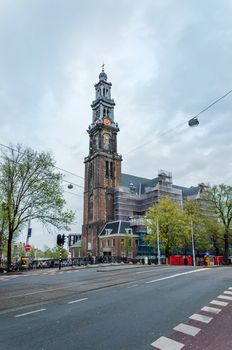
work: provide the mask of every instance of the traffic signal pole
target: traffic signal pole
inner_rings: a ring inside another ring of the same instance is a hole
[[[59,246],[59,270],[61,270],[62,256],[62,246]]]
[[[57,244],[59,247],[59,270],[61,270],[62,260],[62,249],[65,242],[65,238],[66,238],[64,234],[63,235],[59,234],[57,236]]]

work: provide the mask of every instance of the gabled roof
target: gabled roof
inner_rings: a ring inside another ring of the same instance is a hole
[[[121,176],[121,186],[128,187],[129,189],[130,184],[133,184],[135,187],[136,188],[136,192],[139,193],[139,188],[141,184],[141,193],[144,193],[146,187],[155,187],[158,182],[158,177],[157,177],[153,179],[149,179],[136,176],[122,173]]]
[[[115,234],[125,234],[127,233],[126,229],[130,228],[130,223],[129,221],[125,221],[119,220],[120,221],[115,221],[106,223],[99,235],[99,237],[107,236]]]
[[[177,188],[182,190],[183,196],[184,197],[195,195],[197,195],[199,191],[199,187],[197,186],[191,186],[190,188],[174,185],[172,186],[175,188]]]

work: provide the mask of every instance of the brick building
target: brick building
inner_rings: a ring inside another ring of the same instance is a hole
[[[146,233],[146,229],[144,223],[144,216],[146,212],[152,204],[159,202],[161,197],[170,196],[183,208],[183,198],[195,199],[199,199],[204,188],[204,184],[189,188],[178,186],[173,184],[171,173],[163,170],[158,171],[158,176],[152,179],[142,178],[137,176],[121,173],[121,168],[122,156],[117,153],[117,135],[120,129],[114,119],[114,109],[115,105],[114,101],[111,97],[111,90],[112,84],[109,82],[103,66],[102,71],[99,75],[99,82],[94,85],[95,89],[95,100],[91,103],[92,111],[92,121],[88,128],[89,140],[89,154],[84,160],[85,166],[84,209],[82,235],[82,240],[85,253],[94,256],[119,256],[123,257],[128,256],[132,257],[138,254],[152,254],[152,248],[147,246],[144,240]]]

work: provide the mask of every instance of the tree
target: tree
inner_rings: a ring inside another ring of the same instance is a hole
[[[3,250],[5,246],[6,242],[6,216],[5,209],[4,205],[1,205],[2,201],[0,199],[0,265],[1,265]]]
[[[63,259],[67,259],[68,255],[68,251],[65,248],[56,246],[57,247],[50,248],[46,246],[45,245],[45,250],[41,252],[40,257],[42,258],[55,259],[59,259],[60,257],[60,251],[61,249],[62,257]]]
[[[183,221],[182,236],[183,240],[183,244],[185,248],[185,256],[187,248],[192,250],[197,248],[198,251],[204,251],[204,252],[208,250],[212,247],[211,242],[210,236],[207,228],[205,219],[209,217],[205,215],[204,211],[201,210],[199,202],[194,200],[184,200],[184,207],[182,215]]]
[[[62,174],[55,171],[53,157],[48,153],[38,153],[29,148],[24,148],[21,144],[14,147],[8,147],[7,151],[2,152],[2,161],[0,167],[0,194],[4,211],[4,217],[7,227],[7,268],[10,269],[11,261],[11,245],[16,233],[20,231],[30,219],[39,221],[48,229],[54,227],[60,230],[68,230],[74,218],[73,212],[64,209],[65,205],[65,201],[63,197],[62,184]]]
[[[162,247],[165,251],[166,257],[169,257],[171,250],[175,248],[179,245],[180,237],[180,232],[182,224],[181,217],[181,211],[178,204],[169,197],[166,197],[161,199],[159,203],[152,206],[149,209],[146,216],[147,218],[147,226],[149,234],[147,235],[147,239],[150,244],[155,247],[157,246],[157,225],[159,225],[159,238],[162,242]]]
[[[133,245],[132,237],[131,237],[132,235],[128,233],[126,233],[125,236],[124,247],[125,245],[125,254],[127,259],[130,252],[131,253],[133,250],[132,243]]]
[[[225,263],[228,263],[229,251],[229,237],[231,232],[232,210],[232,186],[229,186],[222,184],[218,185],[215,185],[209,189],[206,193],[204,197],[209,203],[208,208],[209,213],[214,213],[219,220],[223,226],[224,230],[224,255]]]

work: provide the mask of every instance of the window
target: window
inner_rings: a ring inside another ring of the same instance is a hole
[[[113,162],[110,162],[110,177],[113,178]]]
[[[124,239],[121,239],[120,242],[121,246],[124,246]]]
[[[129,234],[133,234],[133,232],[132,228],[128,228],[124,230],[127,232],[125,233]]]
[[[109,177],[109,163],[110,162],[106,161],[106,177]]]
[[[115,247],[115,239],[113,239],[113,247]]]

